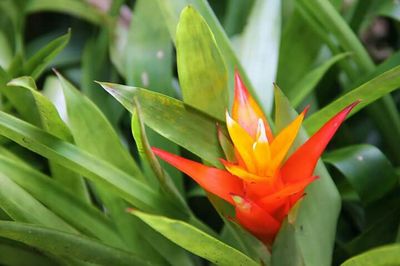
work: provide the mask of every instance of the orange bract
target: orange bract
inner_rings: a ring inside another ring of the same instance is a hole
[[[192,178],[203,188],[227,201],[235,207],[236,221],[246,229],[270,247],[285,217],[296,202],[303,197],[305,188],[317,178],[313,173],[316,164],[326,146],[348,114],[358,102],[351,104],[336,115],[329,121],[305,143],[287,158],[288,152],[296,137],[303,121],[307,108],[275,137],[272,133],[267,120],[260,108],[247,90],[237,73],[235,73],[235,95],[232,113],[232,117],[226,112],[226,122],[229,134],[235,150],[236,163],[229,162],[223,159],[221,161],[226,170],[206,166],[183,158],[158,149],[153,148],[154,153]]]

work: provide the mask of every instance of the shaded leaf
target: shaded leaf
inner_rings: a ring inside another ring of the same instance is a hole
[[[309,93],[311,93],[318,83],[323,77],[328,70],[336,63],[341,60],[345,58],[350,54],[346,53],[343,53],[334,56],[319,66],[313,69],[297,82],[296,85],[291,88],[287,88],[285,91],[287,96],[290,100],[292,105],[296,107],[306,98]]]
[[[23,74],[32,76],[36,80],[40,75],[48,66],[51,62],[65,47],[68,43],[70,39],[71,33],[69,30],[68,33],[52,41],[38,51],[30,58],[26,61],[23,67]]]
[[[373,146],[369,145],[355,145],[352,146],[336,150],[327,154],[324,158],[324,162],[331,164],[341,172],[357,192],[364,204],[367,204],[382,198],[385,195],[392,191],[398,183],[398,179],[394,168],[381,151]]]
[[[21,242],[39,249],[55,256],[59,257],[63,256],[101,265],[156,265],[149,260],[143,259],[138,255],[130,253],[105,245],[93,240],[73,234],[65,233],[53,229],[49,229],[45,227],[14,222],[0,221],[0,236]]]
[[[119,239],[111,221],[106,218],[98,209],[79,199],[65,187],[59,185],[54,180],[27,166],[1,155],[0,156],[0,163],[2,171],[5,175],[28,192],[35,198],[46,206],[52,211],[64,219],[72,225],[83,232],[96,237],[106,243],[123,248],[121,239]]]
[[[310,134],[314,133],[319,128],[331,117],[346,106],[357,100],[361,99],[361,103],[357,105],[349,116],[352,115],[381,97],[400,87],[400,66],[397,66],[373,79],[367,82],[355,89],[345,94],[309,117],[305,120],[304,125]]]
[[[35,224],[45,225],[45,226],[67,232],[77,233],[77,230],[75,229],[58,216],[56,215],[41,203],[33,197],[9,178],[7,173],[2,172],[0,175],[0,207],[14,220],[22,222],[27,222]]]
[[[45,12],[43,11],[59,12],[73,15],[77,17],[88,21],[92,23],[99,24],[103,24],[108,22],[109,20],[105,13],[99,12],[101,11],[89,5],[86,1],[70,0],[31,0],[26,7],[26,12],[28,13]]]

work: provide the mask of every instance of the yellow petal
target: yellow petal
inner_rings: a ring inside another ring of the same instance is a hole
[[[270,148],[266,134],[264,123],[262,119],[258,120],[257,140],[253,145],[253,152],[257,168],[257,171],[258,175],[263,176],[267,176],[269,171],[268,172],[271,161],[271,155]]]
[[[271,154],[273,162],[272,163],[271,168],[275,170],[275,169],[279,167],[283,160],[286,156],[295,139],[297,135],[304,117],[305,113],[308,110],[306,109],[294,120],[285,128],[279,133],[271,144]]]
[[[252,148],[254,140],[250,136],[245,129],[244,129],[235,121],[229,116],[228,112],[226,112],[226,119],[228,131],[235,148],[240,155],[248,171],[252,173],[256,173],[256,167],[255,162],[253,156],[253,152]]]
[[[228,171],[233,175],[238,177],[244,180],[249,181],[262,181],[266,178],[265,177],[259,176],[251,173],[239,166],[228,162],[229,161],[221,160],[222,163],[226,169]]]

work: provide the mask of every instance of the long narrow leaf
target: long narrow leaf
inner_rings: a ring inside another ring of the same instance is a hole
[[[99,210],[79,199],[66,188],[61,186],[52,179],[29,167],[19,162],[6,157],[0,154],[0,167],[5,175],[31,194],[35,198],[44,204],[52,211],[83,232],[102,240],[106,243],[122,247],[122,241],[118,236],[110,220],[105,217]]]
[[[367,82],[355,89],[347,93],[331,103],[305,120],[305,127],[310,134],[314,133],[319,128],[331,117],[346,106],[357,100],[361,100],[361,103],[357,105],[351,115],[353,115],[376,100],[393,91],[400,87],[400,66],[397,66],[373,79]]]
[[[30,75],[36,80],[42,72],[46,69],[51,62],[65,47],[68,43],[70,39],[71,33],[69,30],[68,33],[54,40],[37,52],[24,64],[23,71],[25,75]]]
[[[225,244],[217,239],[190,225],[181,221],[167,218],[162,216],[152,215],[137,211],[131,211],[132,214],[137,216],[160,233],[172,241],[184,248],[212,262],[217,265],[257,265],[259,264],[237,250]]]
[[[115,248],[110,247],[93,240],[73,234],[65,233],[44,227],[14,222],[0,221],[0,236],[6,238],[18,241],[39,249],[55,256],[61,257],[63,256],[80,260],[86,262],[104,265],[156,265],[150,260],[141,258],[141,257],[135,254],[126,252]]]
[[[108,163],[93,156],[81,150],[74,146],[51,135],[36,127],[3,112],[0,112],[0,134],[11,139],[19,144],[44,156],[52,159],[75,171],[97,183],[109,186],[109,189],[117,193],[123,198],[135,206],[142,209],[157,209],[161,211],[170,209],[169,204],[161,199],[158,194],[143,183],[139,181]],[[176,213],[172,209],[170,213]]]

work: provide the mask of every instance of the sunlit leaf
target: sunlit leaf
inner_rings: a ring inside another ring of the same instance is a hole
[[[72,142],[72,136],[69,130],[60,117],[56,109],[50,101],[38,91],[34,80],[30,77],[24,76],[10,81],[7,85],[12,87],[8,89],[13,91],[9,93],[11,94],[16,91],[22,95],[33,99],[34,105],[30,107],[35,109],[33,110],[38,113],[39,125],[46,131],[60,138],[69,142]],[[53,177],[66,187],[87,201],[89,197],[83,179],[78,175],[72,171],[54,162],[50,161],[50,167]]]
[[[133,114],[135,106],[134,97],[141,104],[143,117],[143,122],[160,134],[192,152],[207,161],[213,164],[219,165],[219,159],[222,155],[217,139],[216,120],[200,112],[178,100],[153,92],[144,89],[109,83],[99,83],[112,95],[129,111]]]
[[[394,244],[378,248],[372,250],[359,255],[348,260],[341,265],[343,266],[381,266],[398,265],[400,258],[400,244]]]
[[[156,209],[160,210],[171,211],[171,214],[176,212],[168,207],[170,204],[160,199],[159,195],[148,186],[110,164],[93,156],[71,144],[61,140],[38,128],[3,112],[0,112],[0,134],[11,139],[21,145],[42,155],[43,156],[63,164],[66,167],[75,171],[97,183],[107,186],[112,191],[118,194],[123,198],[132,204],[142,209]]]
[[[195,254],[204,258],[212,262],[217,265],[257,265],[259,264],[237,250],[225,244],[217,239],[194,227],[184,222],[167,218],[162,216],[152,215],[137,211],[131,211],[131,213],[141,219],[160,233],[172,241]]]
[[[189,6],[182,11],[177,28],[176,37],[177,63],[179,79],[182,91],[184,102],[210,115],[223,120],[228,101],[227,80],[227,73],[223,59],[217,46],[213,35],[207,24],[197,11],[193,7]]]

